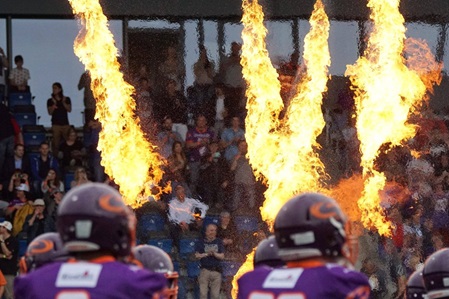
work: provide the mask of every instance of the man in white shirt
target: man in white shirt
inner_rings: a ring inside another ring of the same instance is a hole
[[[190,231],[200,231],[202,227],[202,223],[208,209],[208,206],[197,199],[186,197],[184,188],[181,184],[176,187],[176,196],[169,202],[168,215],[170,233],[174,241],[174,245],[179,249],[179,241],[181,234]]]

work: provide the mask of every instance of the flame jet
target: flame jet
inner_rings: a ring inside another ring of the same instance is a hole
[[[119,186],[126,203],[135,208],[143,204],[143,200],[152,194],[152,184],[156,184],[161,180],[163,173],[160,167],[165,163],[157,152],[155,147],[146,140],[137,120],[134,115],[135,105],[133,98],[134,88],[124,80],[117,57],[118,51],[114,44],[113,36],[108,27],[108,21],[102,10],[98,0],[70,0],[73,11],[80,23],[81,28],[74,44],[74,51],[91,75],[92,81],[91,87],[97,102],[97,108],[96,117],[102,124],[98,148],[101,152],[103,165],[107,174],[111,176]]]
[[[355,99],[357,119],[356,125],[359,139],[361,143],[360,148],[362,154],[361,158],[364,180],[364,189],[358,203],[361,213],[362,221],[365,227],[375,227],[381,235],[390,235],[391,223],[387,221],[380,205],[379,191],[384,188],[386,181],[384,174],[374,169],[374,162],[383,143],[391,143],[392,147],[414,136],[416,127],[407,122],[409,114],[414,111],[425,98],[427,88],[425,82],[429,85],[442,79],[425,79],[433,67],[423,66],[421,72],[419,66],[408,67],[404,57],[405,31],[404,19],[399,10],[399,0],[371,0],[367,3],[370,10],[371,30],[364,55],[352,66],[347,66],[346,76],[349,76],[355,93]],[[409,57],[416,57],[413,50]],[[431,60],[427,60],[427,64],[432,63]],[[416,62],[420,59],[412,59]]]
[[[330,24],[321,1],[316,1],[310,20],[311,30],[306,36],[303,55],[305,70],[300,75],[300,80],[297,85],[295,95],[291,98],[284,117],[279,117],[284,108],[284,104],[280,95],[281,86],[276,69],[272,65],[265,43],[267,30],[263,23],[264,13],[257,0],[242,0],[243,14],[242,20],[244,27],[242,34],[243,42],[241,60],[243,75],[247,83],[246,95],[248,112],[245,122],[245,137],[248,143],[248,157],[257,178],[262,178],[268,187],[265,193],[265,201],[261,210],[262,218],[271,225],[277,213],[285,202],[297,193],[308,191],[325,191],[320,181],[327,177],[324,166],[315,150],[319,148],[316,138],[321,132],[325,124],[321,108],[323,94],[326,90],[330,60],[328,41]],[[233,298],[237,295],[237,279],[252,268],[253,250],[235,276],[233,282]]]

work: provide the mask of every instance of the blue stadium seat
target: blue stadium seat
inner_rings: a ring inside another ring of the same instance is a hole
[[[183,256],[191,254],[195,252],[196,245],[199,241],[201,239],[195,238],[181,238],[179,242],[179,251],[180,255],[184,255]]]
[[[204,218],[203,222],[203,226],[204,228],[208,226],[207,225],[212,223],[218,225],[220,220],[220,216],[218,215],[208,215]]]
[[[234,221],[238,232],[256,232],[258,229],[258,221],[256,217],[254,216],[246,216],[240,215],[234,217]]]
[[[20,127],[23,127],[25,125],[36,125],[37,121],[37,117],[35,113],[14,113],[14,117]]]
[[[165,221],[164,217],[159,214],[155,213],[148,213],[150,214],[145,214],[140,217],[138,221],[138,228],[144,231],[163,231],[164,229]]]
[[[17,92],[13,93],[10,93],[8,96],[8,103],[9,107],[13,107],[19,105],[31,105],[32,103],[32,97],[31,93],[23,92]]]
[[[173,245],[173,241],[172,239],[164,238],[159,238],[157,239],[150,239],[148,242],[149,245],[152,245],[160,248],[166,252],[167,253],[171,253]]]
[[[73,173],[75,172],[66,172],[64,176],[64,184],[65,192],[66,192],[71,189],[71,183],[74,179],[75,174]]]
[[[199,276],[200,272],[200,265],[199,261],[190,261],[188,262],[187,263],[187,276],[190,278],[196,278]]]
[[[25,239],[19,239],[19,257],[21,257],[26,253],[27,245],[27,240]]]

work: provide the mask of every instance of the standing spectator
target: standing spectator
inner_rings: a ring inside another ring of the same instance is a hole
[[[208,152],[207,148],[209,143],[214,139],[214,135],[213,131],[209,129],[205,115],[198,115],[196,122],[196,127],[189,130],[187,134],[186,142],[186,146],[189,151],[190,184],[191,193],[196,194],[197,190],[197,186],[199,181],[199,175],[201,160]]]
[[[44,233],[45,223],[46,218],[45,211],[45,203],[43,199],[36,199],[33,203],[34,208],[34,212],[26,217],[23,225],[22,232],[26,234],[28,244],[36,237]]]
[[[187,131],[187,100],[181,92],[176,89],[176,82],[173,80],[168,80],[165,91],[164,95],[158,98],[155,109],[155,113],[159,118],[160,121],[165,116],[169,115],[173,122],[173,130],[179,133],[183,139],[183,141],[185,140]]]
[[[181,135],[177,132],[173,131],[173,123],[171,117],[165,116],[162,123],[162,130],[158,133],[157,137],[159,144],[160,152],[163,157],[168,158],[173,153],[172,148],[174,143],[177,142],[183,143],[183,139]]]
[[[156,122],[154,121],[153,104],[153,100],[151,94],[149,79],[146,77],[142,77],[137,81],[136,92],[136,104],[135,113],[138,117],[140,122],[140,126],[145,135],[147,139],[153,137],[152,135],[156,128]]]
[[[13,286],[14,280],[17,274],[18,268],[18,257],[19,245],[18,241],[11,233],[13,228],[11,222],[5,221],[0,224],[0,269],[4,276],[7,282],[5,288],[4,299],[13,299]]]
[[[179,240],[182,233],[192,230],[195,231],[200,231],[202,224],[202,220],[205,216],[208,208],[208,206],[196,199],[192,198],[186,197],[185,190],[181,184],[176,187],[176,196],[169,203],[168,216],[170,232],[176,246],[179,251]]]
[[[68,113],[72,110],[71,102],[70,98],[64,95],[62,86],[59,82],[55,82],[52,86],[53,91],[50,98],[47,102],[47,109],[50,116],[51,114],[52,130],[53,135],[52,148],[53,154],[58,158],[59,147],[62,139],[66,137],[70,128],[68,117]]]
[[[90,121],[94,119],[96,111],[96,101],[91,88],[91,78],[90,73],[87,69],[81,76],[79,80],[78,86],[78,90],[84,90],[83,93],[83,101],[85,109],[84,112],[84,121],[86,127]]]
[[[244,87],[245,84],[242,73],[242,67],[240,63],[240,57],[241,45],[236,42],[231,42],[231,52],[223,61],[221,65],[220,72],[221,82],[225,85],[226,91],[225,90],[226,96],[231,102],[230,107],[232,107],[232,111],[229,111],[231,115],[236,115],[240,110],[242,103]]]
[[[234,186],[233,203],[233,207],[236,211],[240,206],[248,207],[250,211],[253,211],[255,206],[256,200],[256,183],[255,178],[248,160],[246,157],[247,149],[248,145],[247,145],[246,141],[242,140],[238,144],[238,153],[231,164],[231,170],[234,174]]]
[[[222,240],[217,237],[217,226],[214,224],[208,224],[205,233],[205,238],[197,243],[195,251],[195,257],[200,260],[200,274],[198,278],[200,293],[200,299],[207,299],[210,287],[210,299],[218,299],[220,294],[222,278],[222,271],[221,262],[224,258],[224,248]]]
[[[7,107],[2,103],[0,103],[0,161],[0,170],[4,169],[3,168],[4,162],[7,156],[12,156],[14,151],[14,138],[15,134],[13,125],[11,121],[11,116]]]
[[[211,97],[213,93],[213,82],[215,74],[215,67],[213,61],[209,60],[207,55],[207,51],[204,45],[199,45],[199,57],[198,61],[194,64],[193,69],[195,79],[194,82],[194,88],[196,89],[197,99],[197,107],[202,107],[204,104],[209,102]]]
[[[0,102],[1,104],[4,100],[6,93],[6,80],[5,69],[7,69],[9,65],[8,59],[3,49],[3,48],[0,47]]]
[[[77,139],[77,133],[75,129],[71,126],[68,131],[67,137],[65,135],[65,140],[61,144],[59,150],[59,156],[57,157],[61,159],[61,168],[64,173],[71,171],[77,166],[82,166],[83,158],[86,154],[85,150],[83,146],[82,142]]]
[[[160,64],[158,69],[160,74],[161,74],[163,83],[168,80],[174,80],[175,84],[176,90],[181,91],[183,90],[183,86],[185,74],[184,64],[178,59],[177,51],[175,47],[169,46],[167,49],[167,55],[165,60]]]
[[[89,133],[85,135],[87,135],[86,141],[87,145],[86,146],[88,150],[89,164],[90,169],[93,173],[95,182],[105,182],[105,173],[104,168],[101,164],[101,154],[98,149],[99,136],[101,129],[101,124],[98,120],[94,120],[89,122]]]
[[[228,116],[228,112],[230,108],[229,105],[228,100],[225,96],[224,89],[222,84],[215,84],[215,93],[212,97],[212,99],[210,103],[207,107],[202,109],[202,111],[205,111],[207,119],[212,121],[211,126],[213,123],[214,131],[217,137],[221,136],[222,133],[225,128],[225,121]]]
[[[24,62],[22,55],[17,55],[14,59],[15,65],[16,63],[16,68],[13,68],[9,74],[10,92],[30,92],[30,88],[28,85],[28,80],[30,80],[30,73],[28,69],[22,67]]]
[[[31,162],[31,168],[32,176],[34,191],[37,193],[41,194],[40,189],[41,191],[41,186],[42,182],[47,176],[50,169],[54,169],[55,171],[59,171],[59,165],[57,159],[49,153],[49,144],[46,142],[42,142],[39,149],[40,153],[39,156],[33,158]]]
[[[231,127],[225,129],[222,133],[220,143],[221,147],[225,150],[224,156],[229,163],[231,163],[238,152],[238,145],[240,141],[245,139],[245,134],[244,130],[240,126],[240,117],[234,116],[231,121]]]
[[[227,211],[222,211],[220,214],[220,219],[218,227],[217,235],[223,242],[226,254],[231,253],[238,253],[238,238],[237,229],[235,224],[231,218],[231,214]]]

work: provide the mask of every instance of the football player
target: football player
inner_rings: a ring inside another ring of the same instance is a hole
[[[172,261],[170,257],[166,252],[159,248],[155,246],[149,245],[140,245],[132,248],[132,254],[135,259],[145,268],[154,272],[159,273],[163,273],[168,280],[168,284],[166,289],[162,291],[161,296],[162,298],[173,299],[177,299],[178,289],[178,281],[179,275],[174,269]]]
[[[276,241],[279,248],[279,255],[286,264],[285,268],[277,268],[259,267],[243,275],[238,281],[238,298],[253,299],[278,299],[282,298],[313,299],[333,298],[338,299],[368,299],[370,294],[370,288],[367,278],[362,274],[341,265],[340,260],[345,259],[347,254],[345,225],[346,218],[335,201],[329,197],[316,193],[306,193],[295,197],[286,202],[277,215],[274,222],[274,229]]]
[[[426,289],[424,283],[422,272],[421,270],[416,270],[418,271],[413,272],[409,278],[406,285],[406,299],[425,299],[427,298],[426,293],[427,295]]]
[[[54,232],[44,233],[45,234],[40,235],[31,241],[27,248],[25,255],[20,259],[19,266],[21,274],[25,274],[34,270],[46,264],[56,261],[62,261],[68,259],[68,253],[63,246],[61,239],[58,233]]]
[[[285,262],[279,257],[278,247],[276,241],[275,236],[269,236],[268,238],[261,241],[258,245],[255,252],[254,259],[254,268],[261,266],[266,266],[276,268],[285,266]]]
[[[166,288],[167,280],[163,274],[151,272],[134,265],[126,264],[120,261],[130,255],[131,249],[134,245],[135,235],[135,223],[132,219],[131,212],[124,203],[119,193],[112,187],[99,183],[89,183],[71,189],[64,197],[58,209],[57,227],[65,248],[73,258],[65,262],[54,262],[17,278],[14,285],[15,298],[28,299],[54,298],[58,299],[69,298],[85,299],[90,298],[103,299],[120,298],[147,299]]]
[[[437,251],[428,257],[425,262],[424,267],[422,273],[423,278],[425,287],[427,292],[427,298],[432,299],[441,298],[449,298],[449,286],[448,282],[449,278],[449,248],[445,248]]]

